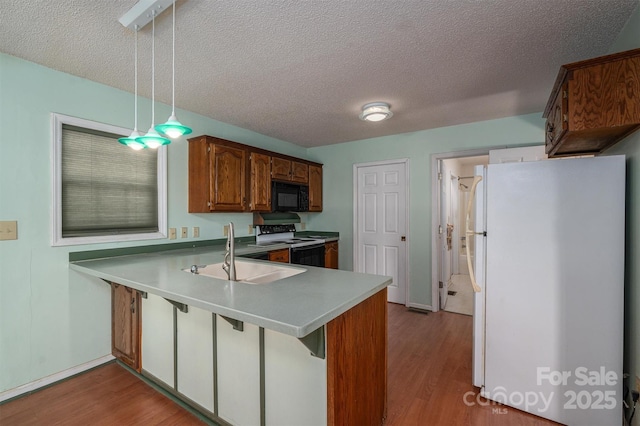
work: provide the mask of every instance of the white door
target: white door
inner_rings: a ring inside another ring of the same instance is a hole
[[[357,172],[355,226],[356,231],[355,246],[355,268],[357,272],[385,275],[393,277],[393,282],[388,288],[388,301],[396,303],[406,304],[407,251],[406,230],[407,193],[406,182],[407,164],[405,159],[401,161],[370,165],[355,165]]]

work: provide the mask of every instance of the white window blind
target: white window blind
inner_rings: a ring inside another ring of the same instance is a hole
[[[158,151],[152,150],[135,151],[121,144],[116,140],[122,136],[109,133],[78,127],[62,123],[61,170],[62,238],[93,236],[152,233],[158,232]]]

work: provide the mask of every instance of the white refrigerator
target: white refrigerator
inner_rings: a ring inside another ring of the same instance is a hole
[[[591,158],[561,159],[476,166],[477,181],[475,205],[469,204],[467,238],[474,237],[475,249],[472,272],[477,290],[474,301],[473,383],[487,399],[568,425],[618,425],[622,423],[623,299],[625,217],[625,156],[607,156]]]

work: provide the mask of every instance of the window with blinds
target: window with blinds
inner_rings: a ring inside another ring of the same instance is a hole
[[[122,136],[62,124],[62,161],[61,165],[62,179],[62,238],[70,237],[158,232],[157,150],[149,150],[135,151],[119,143],[117,139]]]
[[[62,245],[147,239],[166,238],[166,154],[164,149],[135,151],[118,142],[118,138],[129,134],[131,130],[52,113],[54,148],[53,177],[53,220],[52,245]]]

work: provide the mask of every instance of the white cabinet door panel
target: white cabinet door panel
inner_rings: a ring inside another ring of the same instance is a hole
[[[265,329],[265,409],[266,425],[303,425],[310,426],[327,424],[327,391],[326,360],[312,356],[307,348],[297,338]]]
[[[218,415],[223,419],[235,425],[260,425],[260,368],[259,345],[259,327],[244,322],[244,331],[241,332],[233,329],[227,321],[218,316],[216,321],[217,331],[218,399]]]
[[[213,340],[213,321],[211,312],[189,306],[188,313],[178,311],[177,326],[177,391],[211,412],[214,410],[214,401]]]
[[[147,298],[142,300],[142,369],[149,373],[169,386],[174,388],[174,357],[173,306],[163,298],[149,293]]]

